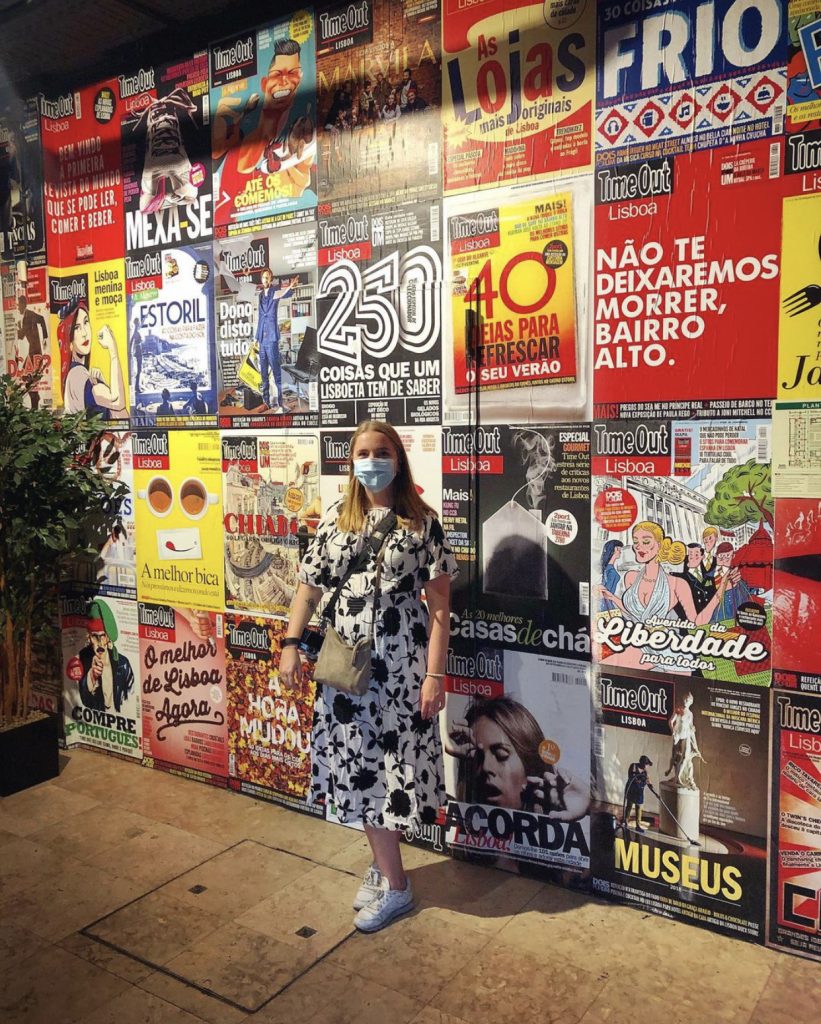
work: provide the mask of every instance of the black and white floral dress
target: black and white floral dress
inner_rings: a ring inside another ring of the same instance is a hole
[[[380,601],[375,625],[371,683],[367,693],[358,697],[329,688],[318,688],[313,725],[312,800],[332,796],[339,821],[395,830],[418,824],[432,824],[445,797],[439,719],[422,719],[419,708],[420,690],[427,668],[428,612],[420,597],[426,582],[444,574],[453,577],[459,572],[438,519],[427,515],[419,533],[396,525],[387,542],[382,572]],[[332,593],[388,509],[371,508],[363,533],[342,533],[335,524],[341,503],[334,505],[320,523],[314,539],[300,566],[299,580]],[[367,634],[372,614],[376,557],[372,553],[367,568],[353,575],[344,587],[337,606],[334,624],[341,637],[352,644]]]

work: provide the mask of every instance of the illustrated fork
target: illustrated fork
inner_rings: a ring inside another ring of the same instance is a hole
[[[785,298],[782,303],[785,312],[788,316],[793,317],[805,312],[815,306],[821,304],[821,285],[810,284]]]

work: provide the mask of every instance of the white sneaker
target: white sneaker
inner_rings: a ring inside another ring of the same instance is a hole
[[[381,889],[383,881],[383,877],[380,870],[377,865],[372,863],[366,871],[362,882],[353,902],[353,910],[358,911],[371,902]]]
[[[410,879],[407,879],[405,890],[395,890],[385,887],[381,888],[371,902],[359,910],[354,919],[354,924],[357,929],[364,932],[374,932],[383,928],[400,916],[414,909],[414,902]]]

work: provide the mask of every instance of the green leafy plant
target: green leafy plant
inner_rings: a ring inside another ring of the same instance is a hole
[[[704,518],[706,523],[727,529],[732,529],[754,522],[765,522],[772,528],[774,524],[774,501],[771,488],[771,464],[757,463],[753,458],[744,463],[727,470],[715,488],[715,496],[709,501]]]
[[[89,453],[101,428],[101,420],[80,414],[65,415],[42,408],[31,409],[26,397],[37,377],[22,381],[3,374],[0,378],[0,726],[28,718],[33,664],[38,644],[56,641],[56,600],[60,579],[70,572],[72,559],[96,552],[117,521],[124,489],[97,473]]]

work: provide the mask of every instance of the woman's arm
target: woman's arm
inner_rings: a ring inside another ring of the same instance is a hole
[[[110,359],[110,372],[111,386],[100,380],[93,381],[92,392],[96,403],[103,408],[118,412],[125,411],[125,387],[115,339],[111,329],[105,324],[99,333],[99,341],[102,348],[108,351]]]
[[[428,675],[424,678],[420,696],[420,712],[423,718],[432,718],[440,709],[444,694],[444,682],[450,631],[450,597],[451,581],[450,576],[444,574],[426,582],[424,589],[429,611],[429,624],[427,654],[427,671],[443,678],[436,678]]]
[[[288,625],[286,631],[286,637],[299,639],[318,606],[324,592],[319,588],[300,582],[290,606]],[[301,662],[298,648],[292,644],[282,649],[279,661],[279,674],[281,681],[287,685],[294,685],[299,677],[301,670]]]

